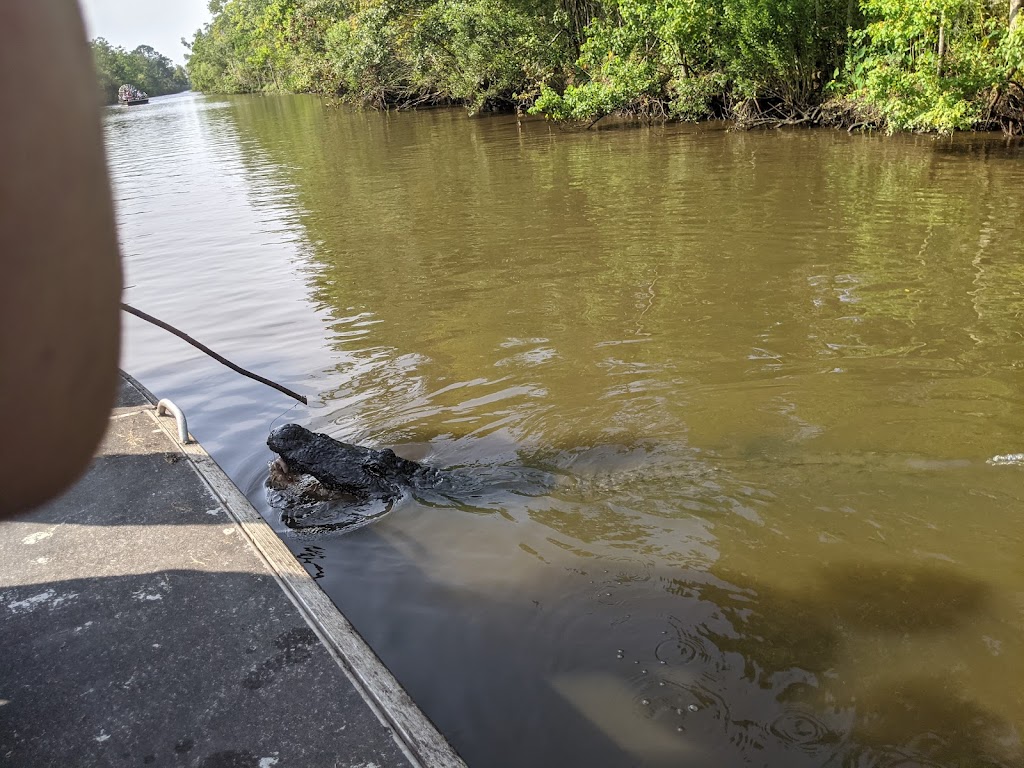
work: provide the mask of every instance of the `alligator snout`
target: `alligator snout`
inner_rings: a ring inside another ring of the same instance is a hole
[[[294,450],[308,443],[310,439],[316,435],[308,430],[296,424],[287,424],[273,430],[268,437],[267,444],[270,449],[279,455],[286,451]]]

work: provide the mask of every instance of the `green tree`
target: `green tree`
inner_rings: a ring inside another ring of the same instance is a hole
[[[226,92],[282,91],[332,94],[381,107],[460,102],[473,111],[522,107],[554,119],[593,122],[613,113],[694,120],[712,116],[734,117],[744,124],[840,121],[877,124],[892,130],[949,130],[1001,123],[1008,127],[1024,125],[1024,91],[1015,80],[1024,60],[1023,0],[210,0],[211,22],[193,36],[187,70],[199,90]]]
[[[1006,77],[1004,45],[1009,28],[989,4],[970,0],[862,0],[861,6],[868,23],[864,29],[855,33],[847,68],[851,96],[879,115],[890,130],[932,130],[940,132],[971,128],[985,117],[990,95]]]
[[[119,86],[127,81],[128,74],[125,67],[127,57],[123,49],[115,49],[103,38],[97,38],[91,42],[92,51],[100,97],[102,103],[115,103],[117,99],[117,93]]]
[[[120,47],[114,48],[103,37],[91,41],[91,46],[100,98],[103,103],[116,103],[118,89],[122,84],[130,83],[153,96],[179,92],[190,88],[188,76],[182,67],[173,65],[170,59],[146,45],[141,45],[129,52]]]

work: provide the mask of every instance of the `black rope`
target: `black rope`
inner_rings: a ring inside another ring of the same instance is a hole
[[[287,408],[277,417],[272,421],[270,427],[270,431],[273,431],[275,424],[287,414],[298,406],[294,404]]]
[[[240,367],[189,336],[183,332],[164,322],[148,314],[121,302],[122,310],[153,324],[177,336],[229,368],[240,374],[273,388],[297,400],[303,404],[308,405],[307,398],[283,386]]]

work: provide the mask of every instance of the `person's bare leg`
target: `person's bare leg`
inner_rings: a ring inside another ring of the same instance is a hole
[[[115,392],[119,346],[120,264],[102,141],[97,91],[91,58],[77,4],[72,0],[1,0],[0,11],[0,427],[0,517],[19,513],[50,499],[68,487],[86,467],[104,431]]]

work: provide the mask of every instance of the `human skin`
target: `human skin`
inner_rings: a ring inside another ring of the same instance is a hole
[[[122,280],[92,62],[77,4],[72,0],[0,0],[0,309],[0,518],[29,510],[64,491],[85,470],[106,427],[115,392],[119,346],[119,308]]]

